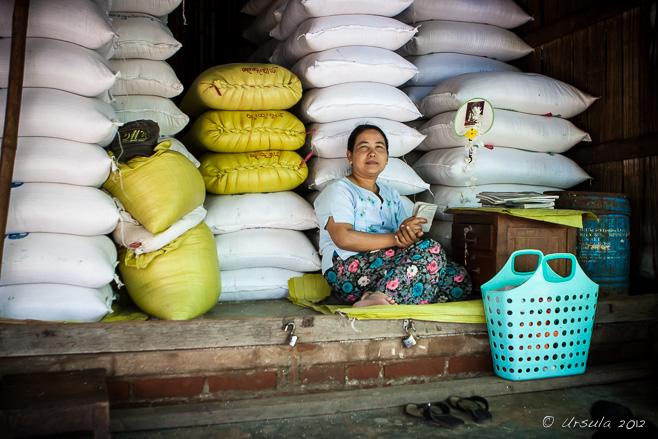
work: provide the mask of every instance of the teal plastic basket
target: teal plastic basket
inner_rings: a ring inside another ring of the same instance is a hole
[[[579,265],[574,255],[567,253],[557,253],[544,256],[539,250],[521,250],[513,253],[499,273],[481,287],[495,373],[499,376],[511,380],[527,380],[580,374],[585,372],[598,295],[598,285],[589,279]],[[533,272],[517,272],[514,268],[515,258],[522,255],[538,255],[538,264]],[[555,259],[570,259],[572,272],[566,277],[558,276],[546,262]]]

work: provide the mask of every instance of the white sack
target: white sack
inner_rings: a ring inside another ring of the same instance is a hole
[[[287,5],[278,24],[271,31],[271,36],[279,40],[284,40],[290,36],[305,20],[311,18],[336,15],[353,14],[362,14],[392,17],[398,14],[410,5],[414,0],[360,0],[356,1],[352,0],[290,0]]]
[[[278,268],[266,267],[249,268],[234,270],[222,270],[221,275],[221,295],[218,302],[242,301],[255,300],[267,300],[280,299],[289,297],[288,280],[295,277],[300,277],[306,274],[302,272]]]
[[[409,195],[419,193],[429,189],[429,185],[422,180],[411,167],[399,159],[391,157],[385,168],[379,176],[377,181],[395,189],[402,195]],[[321,191],[332,181],[351,174],[351,167],[347,158],[335,159],[313,158],[308,163],[309,173],[305,183],[309,188]]]
[[[89,187],[50,183],[25,183],[19,186],[12,187],[6,233],[11,234],[38,232],[72,234],[84,236],[101,235],[107,234],[116,228],[119,217],[118,209],[110,196],[99,189]]]
[[[585,181],[591,177],[572,160],[562,155],[523,151],[517,149],[498,147],[491,150],[487,148],[477,148],[476,156],[471,162],[467,149],[462,147],[446,149],[440,149],[428,152],[418,161],[414,164],[413,168],[423,180],[431,184],[438,184],[457,187],[498,183],[507,183],[528,184],[566,189]]]
[[[269,63],[282,65],[275,61],[275,52],[277,55],[280,51],[284,43],[281,41],[271,38],[266,41],[258,47],[251,53],[247,59],[247,63]],[[285,60],[283,63],[290,66],[290,63],[286,63]]]
[[[111,11],[130,12],[140,12],[156,16],[164,16],[169,14],[172,12],[181,4],[182,0],[111,0]]]
[[[294,33],[286,40],[283,46],[281,55],[285,61],[292,64],[309,53],[322,51],[337,47],[357,45],[379,47],[391,50],[397,50],[416,34],[416,29],[392,18],[370,15],[335,15],[308,19],[298,27]]]
[[[406,23],[414,23],[429,20],[443,20],[482,23],[493,25],[508,29],[515,28],[533,19],[512,0],[415,0],[411,6],[400,14],[397,18]]]
[[[114,96],[127,95],[153,95],[168,98],[172,98],[183,92],[183,86],[172,68],[166,61],[162,61],[141,59],[128,59],[126,60],[109,60],[110,67],[115,71],[120,72],[120,77],[118,77],[111,91]]]
[[[111,21],[106,13],[95,3],[88,0],[68,0],[64,1],[44,0],[30,0],[27,31],[27,37],[33,37],[50,38],[70,42],[91,49],[104,49],[114,41],[115,35]],[[14,0],[2,0],[0,4],[0,36],[5,37],[12,37],[12,25]]]
[[[252,21],[247,27],[242,34],[242,38],[256,45],[262,44],[268,40],[270,36],[270,32],[279,22],[289,0],[275,0]]]
[[[303,232],[294,230],[280,229],[246,229],[236,232],[223,234],[215,236],[220,266],[222,271],[249,268],[271,267],[303,272],[311,272],[320,270],[321,262],[317,251]]]
[[[411,100],[417,107],[419,107],[423,99],[432,91],[433,87],[431,86],[409,86],[401,89]]]
[[[561,118],[542,116],[497,109],[494,113],[494,122],[490,130],[483,134],[477,136],[477,140],[489,146],[501,146],[539,152],[550,152],[563,153],[581,141],[591,142],[590,136],[569,121]],[[424,151],[442,148],[449,148],[469,145],[469,139],[464,136],[460,137],[455,133],[454,122],[457,111],[449,111],[435,116],[420,128],[420,132],[428,136],[417,149]]]
[[[357,126],[366,124],[377,126],[383,130],[389,143],[389,157],[399,157],[406,154],[414,149],[426,138],[415,129],[396,121],[378,118],[358,118],[326,123],[315,123],[308,125],[304,149],[313,152],[315,156],[325,158],[346,158],[347,142],[350,134]]]
[[[177,52],[182,45],[176,40],[168,27],[158,18],[148,14],[140,13],[110,13],[118,37],[116,51],[112,57],[114,59],[123,59],[138,58],[156,60],[166,60]]]
[[[306,55],[289,69],[300,79],[304,88],[324,87],[349,82],[370,82],[383,83],[396,87],[401,85],[418,73],[418,69],[411,63],[392,51],[376,47],[360,46],[346,46],[327,50]]]
[[[22,137],[53,137],[71,140],[84,143],[95,143],[101,146],[108,146],[116,135],[118,128],[122,124],[118,119],[111,105],[98,99],[85,97],[59,90],[43,88],[23,88],[20,121],[18,135]],[[7,97],[7,89],[0,89],[0,138],[3,135]]]
[[[456,187],[431,184],[430,191],[422,193],[417,197],[418,201],[423,201],[433,203],[439,205],[435,214],[435,218],[450,221],[453,219],[453,215],[444,213],[444,210],[450,207],[482,207],[475,196],[479,193],[484,192],[537,192],[542,193],[546,191],[558,191],[562,189],[548,186],[541,186],[521,184],[501,183],[497,184],[487,184],[465,187]]]
[[[458,110],[463,103],[475,97],[485,99],[495,108],[505,109],[539,115],[550,115],[566,118],[572,117],[586,110],[597,98],[581,91],[575,87],[547,76],[531,73],[498,71],[494,72],[470,73],[453,77],[439,83],[421,103],[421,111],[425,117],[430,118],[437,114],[453,110]]]
[[[480,56],[484,56],[502,61],[508,61],[520,58],[532,52],[534,50],[518,36],[510,31],[496,26],[472,23],[465,23],[450,21],[428,21],[418,23],[418,33],[400,49],[403,55],[425,55],[433,53],[456,53]]]
[[[0,285],[6,285],[36,283],[67,284],[90,288],[100,288],[116,279],[115,268],[117,264],[117,252],[114,243],[106,236],[80,236],[67,234],[45,233],[28,233],[30,234],[7,235],[4,241],[4,250],[2,264],[3,270]]]
[[[421,115],[417,108],[406,94],[393,86],[369,82],[353,82],[340,84],[324,88],[318,88],[309,90],[304,93],[298,105],[298,112],[302,121],[326,123],[349,119],[364,118],[380,118],[403,122],[411,121],[420,117]]]
[[[189,117],[184,113],[169,99],[157,96],[141,95],[133,95],[131,96],[116,96],[115,100],[112,104],[117,117],[121,122],[126,123],[132,121],[146,119],[158,123],[160,130],[160,137],[169,137],[175,135],[185,128],[189,121]]]
[[[43,137],[18,137],[12,182],[31,182],[60,183],[83,186],[101,187],[108,177],[113,163],[104,149],[95,144],[82,143],[63,139]]]
[[[207,212],[203,206],[199,206],[184,216],[169,227],[166,230],[155,235],[149,231],[128,213],[119,200],[115,198],[115,201],[119,207],[120,219],[116,228],[112,233],[112,238],[117,245],[132,250],[135,255],[140,255],[146,253],[153,252],[164,247],[182,235],[189,230],[195,227],[203,221]]]
[[[313,207],[306,200],[296,193],[291,191],[283,191],[267,193],[253,193],[230,195],[223,195],[207,194],[204,204],[208,212],[205,221],[214,234],[220,234],[233,232],[245,229],[262,228],[275,228],[297,230],[305,230],[318,227],[317,219]]]
[[[172,137],[166,137],[160,140],[161,142],[166,141],[171,141],[171,145],[169,148],[170,151],[177,151],[183,155],[189,160],[198,168],[200,167],[200,163],[193,154],[192,155],[184,145],[184,144],[177,139]]]
[[[415,56],[411,56],[406,58],[417,67],[419,72],[404,85],[409,86],[429,86],[434,87],[442,81],[452,77],[467,73],[485,72],[492,71],[509,71],[520,72],[520,69],[504,62],[482,56],[478,56],[455,53],[434,53],[430,54]]]
[[[73,43],[45,38],[27,38],[26,43],[25,65],[23,87],[51,88],[65,91],[88,97],[94,97],[111,89],[115,83],[116,77],[104,57],[92,50]],[[11,45],[12,38],[1,38],[0,43],[0,88],[7,88],[9,72]]]
[[[0,286],[0,318],[52,321],[94,322],[101,320],[108,313],[112,313],[111,304],[114,298],[113,290],[109,284],[97,289],[61,284],[23,284],[23,285]]]

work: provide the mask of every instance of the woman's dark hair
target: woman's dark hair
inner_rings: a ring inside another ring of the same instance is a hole
[[[373,130],[377,131],[381,134],[384,139],[386,150],[388,153],[388,140],[385,134],[382,129],[374,125],[363,124],[356,127],[351,133],[348,139],[347,148],[349,151],[353,153],[356,140],[359,134],[363,133],[365,131],[369,130]]]

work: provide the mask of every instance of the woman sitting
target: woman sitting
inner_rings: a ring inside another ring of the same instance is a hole
[[[322,271],[334,294],[344,302],[359,307],[390,304],[425,304],[461,300],[470,294],[472,287],[468,274],[464,268],[447,260],[443,248],[432,239],[422,239],[421,223],[426,223],[425,219],[411,217],[402,204],[400,193],[376,181],[388,162],[388,141],[381,128],[371,125],[360,125],[355,128],[348,139],[347,157],[352,167],[351,174],[334,182],[323,190],[314,203],[320,226],[320,247],[322,254]]]

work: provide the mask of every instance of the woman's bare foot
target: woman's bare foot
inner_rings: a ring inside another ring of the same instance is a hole
[[[393,298],[390,297],[382,292],[378,291],[369,291],[364,293],[361,299],[353,304],[353,308],[381,305],[397,305]]]

